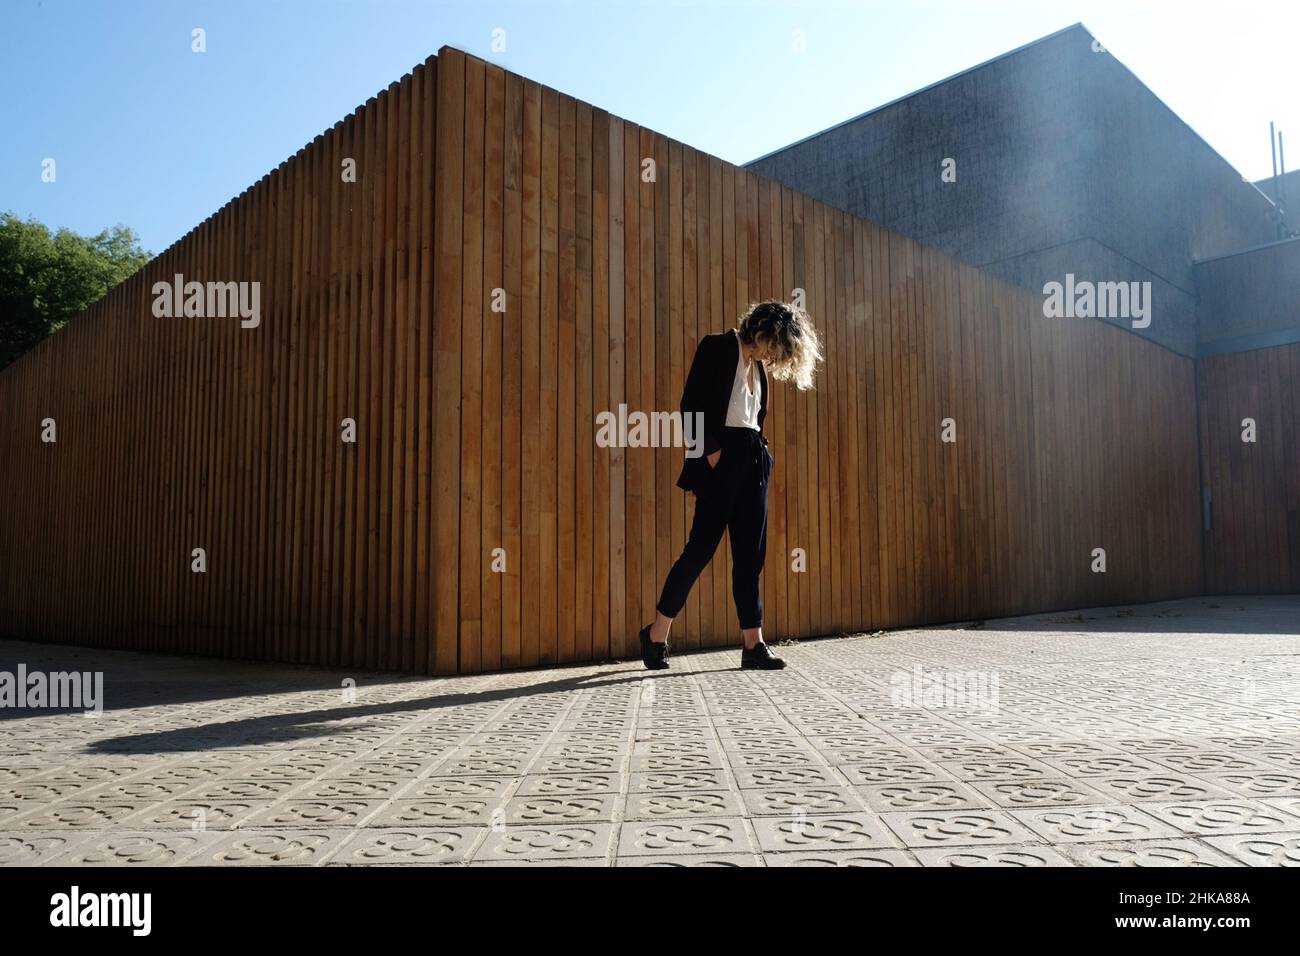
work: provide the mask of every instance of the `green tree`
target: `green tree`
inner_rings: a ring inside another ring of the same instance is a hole
[[[137,235],[128,227],[118,225],[92,236],[83,236],[63,227],[53,234],[46,226],[34,220],[23,221],[11,213],[0,213],[0,368],[5,367],[148,262],[152,256],[140,247]]]

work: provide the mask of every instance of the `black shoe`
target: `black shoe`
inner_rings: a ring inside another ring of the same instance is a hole
[[[781,669],[786,666],[785,661],[774,654],[765,642],[760,641],[753,649],[742,649],[742,656],[741,665],[742,669]]]
[[[669,649],[668,642],[653,642],[650,637],[650,626],[645,626],[639,633],[642,660],[647,669],[665,669],[669,667],[668,659],[669,655]]]

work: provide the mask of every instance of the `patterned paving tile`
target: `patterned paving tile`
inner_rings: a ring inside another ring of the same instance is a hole
[[[374,776],[363,777],[321,778],[307,782],[293,793],[294,799],[311,800],[359,799],[368,800],[382,800],[392,797],[409,788],[412,782],[408,779]]]
[[[1203,841],[1235,859],[1252,866],[1273,866],[1300,867],[1300,835],[1293,831],[1273,834],[1237,834],[1219,837],[1208,837]]]
[[[270,801],[280,798],[304,784],[304,780],[213,780],[204,782],[186,791],[185,795],[186,799],[201,801],[211,800],[216,801],[231,800]]]
[[[1232,857],[1192,839],[1154,839],[1142,841],[1083,843],[1061,846],[1061,851],[1081,866],[1138,867],[1220,867],[1237,865]]]
[[[543,773],[541,774],[528,774],[518,779],[517,795],[560,796],[619,792],[625,779],[622,775],[613,773]]]
[[[1016,780],[1037,779],[1060,775],[1049,763],[1027,758],[977,759],[944,762],[941,766],[946,773],[959,780],[970,782],[1004,780]]]
[[[543,861],[533,858],[509,858],[484,860],[472,859],[465,865],[469,867],[516,867],[527,868],[543,865],[548,868],[559,867],[564,868],[579,867],[583,868],[606,867],[614,865],[613,859],[603,858],[574,857],[572,858],[551,858]]]
[[[475,797],[447,797],[440,798],[398,799],[382,805],[377,811],[363,820],[362,825],[366,827],[400,827],[422,828],[442,826],[459,826],[488,825],[497,820],[504,822],[505,814],[503,803],[500,799],[483,799]]]
[[[514,787],[515,779],[507,777],[484,777],[462,776],[451,777],[431,776],[418,779],[400,793],[401,799],[441,799],[476,798],[489,799],[502,797]]]
[[[242,825],[246,827],[294,828],[333,828],[357,826],[384,803],[378,800],[321,799],[292,799],[275,804],[251,816]]]
[[[843,782],[829,766],[815,766],[771,768],[738,768],[732,772],[740,789],[766,789],[785,786],[807,786],[830,787],[842,786]]]
[[[38,866],[58,858],[88,838],[87,834],[60,831],[47,833],[38,832],[22,833],[10,833],[0,832],[0,866]]]
[[[1162,803],[1145,803],[1137,805],[1141,810],[1187,833],[1208,835],[1291,831],[1300,836],[1300,817],[1262,801],[1242,800],[1211,800]]]
[[[1088,739],[1063,739],[1044,742],[1024,744],[1021,749],[1025,755],[1037,760],[1048,760],[1068,758],[1112,756],[1125,754],[1125,748],[1119,745],[1109,746]]]
[[[760,845],[765,853],[808,851],[828,852],[833,851],[890,848],[898,846],[898,842],[883,825],[878,815],[866,812],[819,815],[794,814],[780,817],[753,818]]]
[[[946,810],[986,808],[991,802],[970,785],[955,781],[939,780],[938,781],[911,783],[907,782],[866,786],[856,788],[865,798],[870,809],[877,812],[919,810]]]
[[[940,781],[951,781],[955,779],[940,764],[917,761],[913,762],[891,762],[887,760],[879,760],[870,763],[842,765],[836,768],[852,784],[861,786],[889,783],[922,783]]]
[[[1009,747],[992,743],[971,743],[967,744],[942,744],[931,746],[917,746],[914,751],[923,759],[930,762],[943,763],[958,761],[976,760],[1022,759],[1026,755]]]
[[[221,801],[194,801],[182,799],[154,805],[128,818],[126,825],[144,831],[175,830],[223,830],[235,828],[250,817],[271,807],[272,801],[225,800]]]
[[[1022,845],[999,845],[943,848],[933,847],[912,850],[922,866],[934,867],[1070,867],[1076,864],[1052,846],[1026,844]]]
[[[220,837],[213,833],[187,831],[155,832],[116,831],[92,835],[52,861],[56,866],[102,866],[113,867],[136,866],[173,866],[184,862],[215,842]]]
[[[665,791],[642,791],[629,794],[622,816],[628,820],[653,820],[704,817],[729,817],[740,816],[743,812],[739,796],[734,791],[699,791],[688,790],[679,792]]]
[[[866,809],[862,797],[851,788],[844,787],[789,786],[771,788],[742,790],[741,793],[750,816],[790,816],[794,814],[818,814],[859,812]]]
[[[740,818],[710,818],[706,819],[687,819],[630,821],[620,825],[617,849],[618,858],[660,855],[671,856],[700,853],[715,854],[728,854],[756,850],[744,820]]]
[[[1300,796],[1269,797],[1261,799],[1259,802],[1269,806],[1275,807],[1295,817],[1300,817]]]
[[[617,799],[617,794],[572,794],[557,796],[531,795],[514,797],[504,806],[505,824],[543,825],[598,821],[613,821]]]
[[[353,865],[396,864],[434,865],[466,862],[475,845],[487,829],[444,827],[404,827],[378,830],[361,830],[347,837],[330,857],[330,862]]]
[[[476,861],[497,860],[528,860],[537,862],[554,860],[604,858],[610,854],[615,825],[601,823],[538,827],[505,827],[490,832],[473,856]]]
[[[1098,804],[1110,802],[1112,798],[1081,780],[1062,778],[1035,779],[988,781],[978,781],[971,784],[975,791],[984,796],[992,805],[1003,808],[1012,808]]]
[[[144,808],[140,805],[115,801],[66,801],[46,806],[35,808],[22,807],[20,813],[8,818],[0,817],[0,825],[8,829],[22,828],[58,830],[63,831],[83,831],[108,829],[126,820]]]
[[[645,792],[713,791],[730,789],[727,773],[720,768],[710,768],[702,770],[667,771],[632,773],[628,775],[628,788],[632,793]]]
[[[1085,841],[1120,841],[1175,837],[1180,833],[1177,829],[1133,807],[1120,805],[1073,806],[1042,809],[1010,811],[1014,817],[1049,843],[1061,844]]]
[[[914,857],[906,851],[889,849],[866,849],[819,852],[774,853],[766,858],[766,865],[780,867],[914,867],[918,865]]]
[[[1074,777],[1111,777],[1119,775],[1157,775],[1168,772],[1169,768],[1147,758],[1119,753],[1119,754],[1085,755],[1051,758],[1045,761],[1058,773]]]
[[[1150,759],[1182,773],[1201,775],[1208,773],[1219,774],[1234,772],[1251,771],[1277,772],[1279,768],[1275,765],[1252,757],[1247,754],[1212,750],[1203,750],[1185,753],[1165,754],[1151,754]]]
[[[1292,796],[1300,796],[1300,774],[1272,771],[1264,772],[1236,772],[1224,774],[1206,774],[1202,775],[1206,781],[1223,789],[1249,798]]]
[[[882,813],[882,819],[905,846],[918,848],[925,847],[984,846],[1035,842],[1036,836],[1006,812],[994,810],[969,810]]]
[[[1111,796],[1113,800],[1136,802],[1152,802],[1164,800],[1204,800],[1233,797],[1233,790],[1217,784],[1210,778],[1168,771],[1164,773],[1123,774],[1107,777],[1088,777],[1083,779],[1089,786]]]
[[[723,868],[742,867],[758,867],[764,865],[760,857],[754,854],[715,854],[701,853],[676,856],[620,856],[615,865],[622,867],[719,867]]]

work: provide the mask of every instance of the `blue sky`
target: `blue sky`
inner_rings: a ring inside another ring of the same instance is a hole
[[[1273,118],[1290,137],[1289,168],[1300,167],[1300,108],[1293,55],[1300,28],[1300,5],[1290,0],[1067,2],[1063,0],[911,0],[907,2],[629,2],[467,2],[435,0],[0,0],[0,209],[89,233],[119,222],[135,227],[147,249],[159,252],[308,141],[447,43],[739,164],[1079,20],[1239,171],[1253,180],[1269,174],[1268,121]],[[191,53],[191,29],[206,30],[208,52]],[[41,182],[42,160],[57,162],[57,183]],[[505,29],[505,53],[490,48],[494,28]],[[795,29],[806,35],[806,50],[792,52]]]

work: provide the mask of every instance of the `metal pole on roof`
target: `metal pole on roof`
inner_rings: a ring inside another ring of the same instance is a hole
[[[1288,204],[1286,194],[1286,173],[1283,134],[1280,130],[1277,135],[1280,173],[1279,180],[1280,187],[1279,202],[1282,214],[1284,235],[1290,235],[1291,231],[1287,225]]]
[[[1277,139],[1274,121],[1270,121],[1270,140],[1272,167],[1272,178],[1273,192],[1271,197],[1276,209],[1280,204],[1280,185],[1278,177],[1277,148]],[[1285,234],[1285,228],[1282,223],[1280,213],[1277,222],[1277,238],[1283,238]]]

